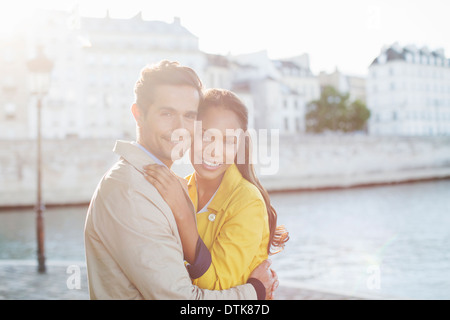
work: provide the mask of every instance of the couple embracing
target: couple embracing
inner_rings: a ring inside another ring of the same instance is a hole
[[[278,285],[277,275],[270,267],[269,255],[282,249],[289,236],[284,227],[277,227],[277,216],[267,192],[257,178],[251,159],[251,141],[246,134],[234,135],[229,132],[246,132],[248,124],[248,109],[234,93],[221,89],[203,89],[200,79],[192,69],[174,62],[164,60],[157,64],[144,68],[135,86],[136,99],[131,109],[136,123],[137,139],[133,142],[117,141],[114,150],[120,157],[117,163],[103,176],[91,200],[85,224],[85,243],[90,299],[270,299]],[[190,139],[173,141],[173,131],[184,129],[194,139],[189,154],[195,172],[183,179],[177,176],[170,169],[174,161],[173,150]],[[194,123],[201,121],[202,132],[194,135]]]

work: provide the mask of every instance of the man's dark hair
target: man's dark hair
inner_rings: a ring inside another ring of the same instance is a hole
[[[135,102],[140,109],[145,114],[149,107],[153,102],[153,100],[155,89],[158,85],[179,85],[177,86],[186,85],[195,88],[199,93],[200,98],[202,98],[202,83],[195,71],[192,68],[180,65],[179,63],[166,60],[159,61],[159,63],[147,66],[142,70],[139,80],[136,82],[134,91],[135,93]]]

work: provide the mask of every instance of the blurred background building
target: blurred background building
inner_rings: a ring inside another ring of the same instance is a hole
[[[54,63],[51,89],[44,105],[43,120],[43,137],[62,139],[73,137],[83,138],[134,137],[135,129],[130,112],[130,107],[134,100],[133,88],[141,70],[146,64],[159,61],[163,59],[175,60],[202,71],[205,63],[204,54],[198,50],[198,39],[182,26],[178,17],[171,23],[143,20],[140,13],[130,19],[95,18],[79,17],[76,11],[70,13],[66,12],[44,11],[35,16],[28,29],[18,31],[19,35],[1,44],[4,49],[0,65],[2,72],[2,96],[0,103],[6,108],[0,120],[0,139],[26,139],[35,137],[35,124],[33,104],[30,106],[27,74],[24,66],[38,44],[43,46],[45,53]]]
[[[318,79],[312,74],[309,64],[309,58],[307,54],[289,59],[281,60],[271,60],[265,50],[260,52],[228,57],[234,64],[233,77],[233,86],[239,88],[246,87],[253,100],[254,107],[257,111],[254,115],[255,128],[279,129],[281,134],[286,135],[304,133],[305,129],[304,120],[306,102],[319,98],[320,90]]]
[[[172,23],[142,20],[141,12],[129,19],[112,19],[108,14],[103,18],[80,17],[75,9],[74,12],[43,11],[36,15],[28,28],[19,30],[10,38],[1,39],[2,53],[0,59],[0,69],[2,73],[0,102],[1,107],[0,122],[0,139],[17,140],[36,138],[36,119],[34,105],[30,98],[28,74],[25,67],[26,61],[32,57],[37,45],[42,45],[46,54],[54,63],[51,88],[43,106],[43,137],[49,139],[79,138],[83,139],[108,138],[134,138],[135,128],[130,112],[130,107],[134,100],[133,88],[143,66],[165,59],[175,60],[196,70],[206,87],[219,87],[235,91],[248,106],[250,113],[250,128],[278,128],[282,134],[304,133],[304,116],[306,103],[320,97],[319,79],[311,73],[308,54],[284,60],[271,60],[265,51],[238,56],[224,56],[205,53],[199,50],[198,38],[181,25],[180,18],[174,18]]]
[[[450,135],[450,60],[446,58],[443,50],[430,51],[427,47],[419,48],[412,45],[401,48],[397,43],[382,49],[379,55],[370,65],[367,82],[367,104],[372,113],[369,123],[369,133],[375,135],[430,136]]]
[[[401,47],[396,44],[383,48],[368,69],[367,85],[364,77],[344,74],[337,69],[329,74],[322,72],[317,76],[311,72],[308,53],[282,60],[270,59],[266,51],[234,56],[209,54],[199,50],[199,39],[182,25],[180,18],[175,17],[172,23],[143,20],[141,12],[129,19],[111,18],[108,13],[102,18],[81,17],[75,8],[73,12],[43,11],[35,15],[28,28],[19,30],[12,37],[0,39],[2,50],[0,60],[1,84],[0,93],[0,139],[29,139],[35,137],[36,125],[34,108],[30,98],[26,62],[32,55],[37,45],[43,45],[46,54],[54,63],[51,89],[44,104],[43,121],[43,137],[48,139],[83,138],[133,138],[135,133],[134,123],[129,110],[134,100],[133,87],[143,66],[165,59],[175,60],[196,70],[206,87],[219,87],[235,91],[249,107],[251,128],[279,129],[281,134],[292,135],[305,133],[305,112],[307,104],[319,98],[321,90],[326,86],[332,86],[342,93],[349,94],[351,101],[358,100],[366,103],[371,112],[368,129],[370,135],[450,135],[450,63],[442,50],[429,51],[426,47],[419,49],[413,46]]]
[[[347,75],[338,70],[337,66],[333,73],[320,72],[318,76],[320,84],[321,90],[327,86],[333,87],[342,93],[347,94],[348,92],[350,101],[359,100],[366,103],[366,78],[361,76],[351,75]]]

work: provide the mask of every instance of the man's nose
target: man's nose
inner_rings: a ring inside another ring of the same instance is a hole
[[[190,143],[191,140],[193,135],[194,127],[193,123],[188,121],[185,117],[181,116],[176,116],[178,117],[175,117],[172,123],[172,132],[177,131],[183,132],[183,136],[185,137],[186,141]]]
[[[189,129],[188,126],[188,124],[183,115],[179,115],[175,117],[173,125],[175,127],[172,129],[179,129],[181,128],[185,129]]]

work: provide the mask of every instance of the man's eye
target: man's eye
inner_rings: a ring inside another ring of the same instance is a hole
[[[161,116],[168,117],[172,116],[172,113],[169,112],[165,112],[161,114],[163,115]]]
[[[197,116],[195,113],[190,113],[184,116],[186,117],[186,118],[190,120],[195,120]]]

